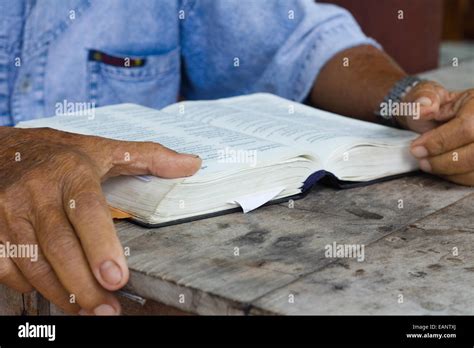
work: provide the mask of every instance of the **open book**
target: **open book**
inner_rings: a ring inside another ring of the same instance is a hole
[[[180,179],[164,179],[153,177],[118,177],[110,179],[103,184],[103,190],[110,205],[131,215],[134,221],[153,226],[166,225],[219,214],[241,208],[246,212],[266,203],[299,196],[307,191],[320,179],[328,175],[340,181],[365,182],[417,170],[417,162],[409,153],[409,144],[417,135],[413,133],[353,119],[326,112],[269,94],[256,94],[246,96],[210,101],[187,101],[171,105],[160,111],[132,104],[115,105],[94,109],[94,116],[73,114],[22,122],[18,127],[49,127],[70,132],[133,141],[156,141],[179,152],[198,154],[203,160],[202,169],[192,177]]]

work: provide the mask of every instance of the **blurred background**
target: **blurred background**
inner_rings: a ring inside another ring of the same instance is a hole
[[[334,3],[349,10],[356,18],[366,34],[374,38],[383,45],[385,50],[411,75],[445,66],[452,66],[453,58],[457,58],[460,62],[466,60],[474,60],[474,0],[322,0],[318,2]],[[402,11],[403,19],[398,19],[400,10]]]

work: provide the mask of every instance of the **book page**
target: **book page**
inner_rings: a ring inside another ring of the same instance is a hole
[[[206,177],[207,180],[214,173],[228,173],[254,167],[263,163],[281,161],[303,155],[302,152],[278,143],[216,126],[203,123],[198,120],[192,120],[133,104],[121,104],[94,109],[94,115],[67,115],[41,119],[20,123],[18,127],[48,127],[74,133],[100,136],[113,139],[131,141],[150,141],[157,142],[178,152],[200,155],[203,160],[203,168],[192,178]]]
[[[253,94],[253,95],[210,101],[189,101],[172,105],[162,110],[186,118],[206,123],[210,125],[232,129],[250,135],[315,152],[319,157],[325,160],[337,149],[346,147],[352,144],[384,145],[405,144],[416,137],[415,133],[399,130],[330,113],[294,102],[269,94]]]

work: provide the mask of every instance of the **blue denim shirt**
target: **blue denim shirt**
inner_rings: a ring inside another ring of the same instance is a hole
[[[176,102],[179,96],[189,99],[210,99],[257,92],[268,92],[301,102],[308,94],[321,67],[339,51],[361,44],[377,44],[364,35],[348,12],[333,5],[317,4],[310,0],[108,0],[0,0],[0,125],[13,125],[20,121],[54,115],[57,102],[95,102],[97,106],[127,102],[131,102],[157,108]],[[113,61],[105,61],[90,59],[97,50]],[[132,66],[113,64],[131,58]]]

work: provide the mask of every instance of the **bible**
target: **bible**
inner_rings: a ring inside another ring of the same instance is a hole
[[[183,101],[158,110],[132,104],[120,104],[96,108],[90,114],[74,113],[22,122],[17,127],[48,127],[69,132],[130,141],[154,141],[179,152],[199,155],[203,161],[201,169],[192,177],[176,179],[166,179],[148,176],[130,177],[122,176],[112,178],[103,183],[103,191],[110,206],[122,212],[133,221],[148,226],[156,227],[179,223],[240,210],[247,212],[264,205],[301,197],[317,182],[324,179],[336,184],[365,183],[414,171],[418,168],[417,162],[409,153],[410,142],[417,137],[415,133],[353,119],[317,109],[266,93],[248,95],[209,101]]]

